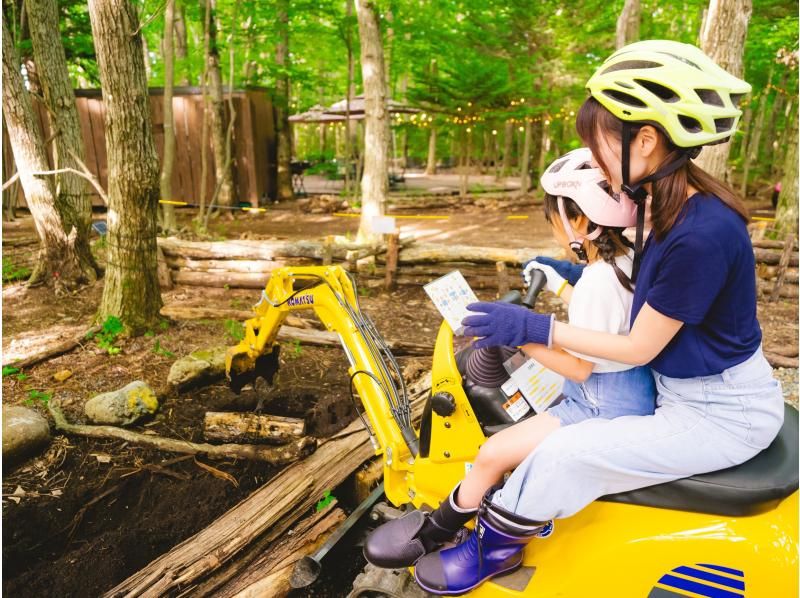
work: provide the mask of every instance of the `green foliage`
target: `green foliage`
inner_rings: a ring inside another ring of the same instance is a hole
[[[29,277],[31,273],[31,268],[21,266],[19,267],[14,265],[10,258],[3,257],[2,262],[2,276],[3,282],[9,282],[22,279],[25,279]]]
[[[115,355],[120,353],[122,350],[114,345],[117,339],[124,331],[124,326],[117,316],[108,316],[102,325],[100,330],[96,332],[91,332],[87,334],[86,339],[94,339],[98,347],[106,352],[110,355]]]
[[[284,352],[285,356],[290,359],[296,359],[300,357],[303,352],[303,348],[300,341],[295,339],[289,343],[285,343],[288,348],[288,352]]]
[[[3,366],[2,369],[2,377],[4,377],[16,374],[22,371],[18,368],[17,368],[10,366]]]
[[[34,405],[37,401],[46,407],[53,394],[33,389],[29,389],[28,392],[28,399],[24,403],[29,406]]]
[[[330,489],[323,492],[323,496],[316,504],[315,509],[317,513],[323,510],[337,499],[332,495]]]
[[[245,333],[245,328],[243,324],[237,320],[231,319],[226,319],[224,323],[225,330],[228,336],[232,341],[237,343],[244,339]]]
[[[156,340],[152,349],[152,352],[158,355],[169,358],[174,358],[175,354],[167,349],[162,347],[158,338]]]
[[[587,95],[583,84],[614,48],[616,21],[624,3],[598,0],[519,2],[389,0],[379,3],[390,98],[421,108],[422,114],[392,119],[396,137],[393,156],[406,155],[417,167],[425,161],[431,127],[437,129],[437,156],[447,167],[457,163],[470,137],[472,160],[487,162],[491,155],[490,138],[498,156],[509,142],[512,172],[520,171],[521,138],[520,125],[528,118],[534,122],[531,170],[537,170],[540,154],[546,161],[580,144],[574,129],[574,113]],[[277,3],[254,0],[216,0],[217,46],[224,85],[274,88],[278,78],[288,75],[291,83],[290,113],[299,113],[318,105],[325,106],[345,98],[348,81],[348,46],[354,59],[353,85],[356,95],[362,92],[358,27],[355,14],[347,15],[347,3],[340,0],[298,0],[288,3],[289,65],[276,65],[275,48],[282,34]],[[798,13],[796,4],[780,0],[755,0],[744,51],[745,77],[754,87],[742,108],[756,108],[760,93],[767,93],[765,130],[750,172],[777,180],[775,161],[766,159],[775,150],[771,144],[783,142],[788,119],[784,112],[790,100],[796,103],[797,67],[777,57],[797,50]],[[663,38],[696,44],[708,0],[687,0],[675,3],[641,0],[641,39]],[[60,23],[70,73],[79,88],[99,85],[87,5],[77,0],[59,1]],[[180,2],[175,5],[186,25],[187,58],[175,60],[175,84],[199,85],[203,69],[204,3]],[[343,176],[333,159],[341,156],[343,128],[338,124],[339,148],[333,153],[333,130],[328,127],[326,147],[322,147],[318,125],[295,126],[298,156],[314,164],[308,172],[333,179]],[[164,85],[164,65],[161,47],[164,25],[164,0],[138,0],[137,9],[148,51],[151,87]],[[8,3],[10,26],[23,56],[30,55],[30,43],[19,33],[18,3]],[[742,134],[733,139],[732,163],[741,164]],[[540,151],[543,129],[549,127],[550,152]],[[233,82],[228,80],[229,50],[234,56]],[[96,252],[104,248],[104,239],[94,244]]]

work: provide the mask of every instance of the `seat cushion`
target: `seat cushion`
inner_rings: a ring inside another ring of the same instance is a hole
[[[605,496],[598,500],[670,509],[733,516],[745,516],[768,510],[798,489],[798,411],[786,404],[784,422],[778,435],[769,447],[750,460],[738,466],[627,492]]]

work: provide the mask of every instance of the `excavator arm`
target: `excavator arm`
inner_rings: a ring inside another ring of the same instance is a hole
[[[277,341],[278,331],[290,311],[313,310],[327,329],[338,334],[348,360],[351,392],[358,395],[361,405],[356,404],[357,411],[369,433],[376,453],[385,455],[385,462],[410,462],[418,455],[418,438],[411,424],[410,406],[402,376],[396,361],[368,316],[360,310],[355,286],[349,274],[339,266],[285,267],[273,272],[259,302],[253,308],[256,316],[244,322],[245,332],[242,342],[226,351],[226,372],[232,389],[237,392],[260,376],[271,383],[278,368],[279,345]]]

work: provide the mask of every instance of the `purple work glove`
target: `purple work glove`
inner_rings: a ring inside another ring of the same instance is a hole
[[[581,264],[574,264],[567,260],[560,260],[544,256],[539,256],[524,263],[522,268],[523,278],[528,266],[531,262],[535,262],[552,267],[558,274],[568,281],[571,286],[575,286],[582,274],[585,265]]]
[[[465,327],[463,336],[483,337],[476,341],[473,346],[479,348],[498,346],[519,346],[529,343],[536,343],[551,346],[551,330],[554,316],[539,314],[524,307],[502,302],[477,302],[467,305],[468,310],[478,312],[478,315],[469,316],[463,319],[462,323]]]

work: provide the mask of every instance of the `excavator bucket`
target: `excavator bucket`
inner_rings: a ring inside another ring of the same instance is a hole
[[[271,385],[279,367],[279,361],[280,345],[275,344],[270,352],[262,354],[254,359],[250,356],[246,348],[242,349],[240,345],[229,348],[226,357],[226,372],[231,390],[238,394],[245,385],[254,383],[258,377],[262,377]]]

